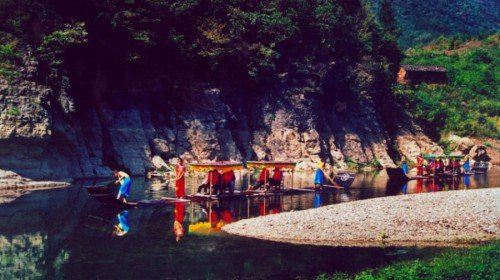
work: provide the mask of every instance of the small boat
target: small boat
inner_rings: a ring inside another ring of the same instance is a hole
[[[121,200],[116,199],[116,195],[114,194],[111,185],[100,185],[98,186],[92,186],[86,187],[89,196],[95,199],[103,205],[110,207],[125,208],[131,208],[141,206],[145,206],[174,203],[183,203],[188,202],[191,200],[175,198],[167,197],[162,197],[161,199],[149,200],[143,200],[136,202],[125,202]]]
[[[356,174],[352,173],[342,172],[340,172],[336,174],[333,179],[334,183],[344,188],[349,188],[352,184],[354,181]]]
[[[488,171],[489,167],[489,162],[487,161],[477,161],[475,162],[474,163],[472,169],[475,173],[484,173]]]
[[[314,187],[308,187],[304,188],[304,189],[316,191],[328,191],[341,190],[350,188],[350,187],[354,181],[356,175],[357,174],[353,173],[342,172],[337,174],[333,177],[333,183],[336,185],[329,185],[327,184],[323,185],[321,190],[317,189]]]
[[[109,185],[105,185],[91,186],[86,187],[86,189],[89,195],[96,195],[109,194],[112,192],[111,188],[112,188],[111,184],[107,184]]]
[[[475,154],[473,157],[474,163],[471,170],[477,173],[485,173],[488,171],[489,167],[489,162],[491,158],[487,153],[486,149],[487,150],[486,146],[481,145],[476,149]]]
[[[115,199],[117,198],[110,194],[96,194],[92,195],[88,194],[102,204],[106,206],[112,207],[127,208],[133,208],[139,205],[137,202],[125,202],[121,200]]]
[[[405,174],[404,173],[402,169],[398,167],[394,168],[389,168],[389,167],[385,169],[390,180],[396,182],[403,182],[413,180]]]
[[[137,203],[133,202],[126,202],[116,199],[116,195],[113,190],[112,183],[107,185],[103,185],[91,186],[86,187],[89,196],[95,199],[103,205],[110,207],[123,208],[132,208],[137,206]]]

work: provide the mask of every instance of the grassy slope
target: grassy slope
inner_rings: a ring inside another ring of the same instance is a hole
[[[500,76],[500,71],[497,66],[500,61],[500,35],[496,34],[482,40],[475,40],[461,41],[455,38],[440,39],[426,46],[408,50],[404,63],[422,65],[434,65],[443,66],[448,69],[449,84],[444,86],[434,85],[403,86],[399,85],[395,87],[395,94],[406,109],[411,112],[419,124],[430,134],[438,138],[441,134],[451,132],[464,136],[474,136],[500,138],[500,93],[498,87]]]
[[[379,279],[400,279],[404,280],[417,279],[500,279],[500,242],[495,242],[490,244],[476,247],[469,249],[451,249],[447,252],[427,261],[418,260],[396,263],[380,269],[374,270],[367,270],[352,276],[345,274],[323,275],[318,276],[317,280],[327,280],[354,279],[358,280]]]

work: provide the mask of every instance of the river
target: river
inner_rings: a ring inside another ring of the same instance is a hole
[[[477,175],[453,181],[412,181],[404,185],[388,183],[386,177],[371,173],[359,174],[350,189],[290,196],[247,199],[220,203],[192,203],[169,205],[155,205],[122,211],[105,208],[88,196],[84,187],[96,182],[88,181],[79,181],[66,188],[35,191],[23,195],[8,203],[0,204],[0,279],[24,278],[102,279],[223,279],[250,278],[254,279],[289,278],[310,279],[321,273],[352,272],[384,265],[395,261],[429,257],[443,249],[437,248],[398,247],[376,248],[358,248],[307,246],[270,242],[232,236],[219,231],[223,225],[240,219],[303,209],[381,196],[472,188],[500,187],[500,174]],[[153,199],[173,195],[174,191],[168,181],[134,178],[131,200]],[[296,174],[293,181],[288,177],[284,183],[296,187],[307,185],[309,175]],[[188,182],[188,192],[192,192],[200,181],[200,177],[189,177]],[[248,185],[247,177],[242,175],[236,184],[241,187]]]

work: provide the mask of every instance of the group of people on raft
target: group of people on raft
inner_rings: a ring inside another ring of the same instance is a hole
[[[221,195],[225,193],[233,194],[235,189],[235,184],[236,178],[233,170],[228,170],[221,173],[215,168],[209,171],[205,180],[197,189],[197,193],[211,194],[214,195]],[[276,166],[272,171],[272,176],[269,169],[265,168],[261,170],[257,180],[253,186],[249,190],[251,191],[263,188],[267,191],[272,190],[279,190],[282,188],[284,176],[282,169]],[[116,179],[115,183],[119,188],[117,199],[126,202],[126,198],[129,198],[132,180],[128,174],[123,171],[114,170],[114,175]],[[178,158],[174,171],[175,175],[175,187],[176,197],[181,199],[186,196],[185,189],[185,178],[186,168],[182,159]],[[321,163],[315,171],[314,180],[315,189],[321,189],[325,181],[325,175],[323,171],[324,163]]]
[[[208,172],[205,181],[198,188],[197,193],[211,194],[214,195],[221,195],[225,193],[234,194],[235,184],[236,178],[233,170],[224,171],[222,173],[215,169],[213,169]],[[272,177],[268,168],[264,168],[261,170],[257,180],[253,186],[248,190],[256,190],[260,188],[263,188],[267,190],[273,189],[277,190],[281,189],[282,184],[283,180],[283,172],[279,167],[274,167]]]
[[[444,174],[455,174],[468,173],[471,169],[469,159],[466,159],[463,165],[459,159],[429,159],[427,162],[421,154],[417,158],[416,162],[417,176],[428,176]],[[405,160],[402,165],[403,172],[406,174],[409,172],[409,168]]]
[[[227,191],[231,194],[235,193],[234,192],[235,182],[236,178],[233,170],[229,170],[222,173],[215,169],[213,169],[208,172],[205,180],[198,188],[197,193],[201,193],[203,189],[205,194],[222,195]]]
[[[256,190],[260,188],[263,188],[268,191],[272,189],[279,190],[282,188],[283,178],[283,172],[280,168],[276,167],[274,167],[272,176],[270,176],[270,174],[269,170],[265,168],[261,170],[258,179],[251,189],[252,190]]]

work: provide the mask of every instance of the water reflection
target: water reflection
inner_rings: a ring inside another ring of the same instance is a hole
[[[178,203],[166,206],[155,205],[122,211],[103,207],[88,196],[82,186],[87,184],[82,182],[65,189],[37,191],[0,206],[0,279],[25,278],[61,278],[84,279],[109,278],[210,278],[214,279],[235,278],[280,278],[315,277],[319,272],[352,271],[382,265],[389,262],[422,256],[440,249],[407,248],[403,254],[398,248],[329,248],[275,243],[229,236],[220,231],[222,225],[246,218],[317,207],[349,201],[381,196],[499,186],[498,174],[462,177],[458,180],[416,180],[403,184],[393,184],[377,174],[360,174],[350,189],[290,196],[272,197],[205,203]],[[168,186],[168,180],[147,180],[135,177],[130,200],[156,199],[166,196],[174,196],[174,189]],[[309,176],[296,174],[293,183],[293,187],[308,186]],[[244,176],[237,176],[237,190],[249,185]],[[188,189],[196,184],[196,178],[187,177]],[[120,234],[111,235],[119,228]]]
[[[185,234],[184,226],[183,225],[185,217],[185,207],[186,207],[184,203],[175,203],[174,210],[174,220],[173,229],[176,241],[179,242]]]
[[[122,236],[126,235],[129,231],[130,230],[130,226],[128,220],[128,211],[127,210],[120,212],[117,216],[117,224],[114,225],[114,229],[113,234],[115,236]]]
[[[322,206],[323,205],[321,195],[321,193],[317,192],[319,193],[315,193],[314,198],[314,208],[317,208]]]

